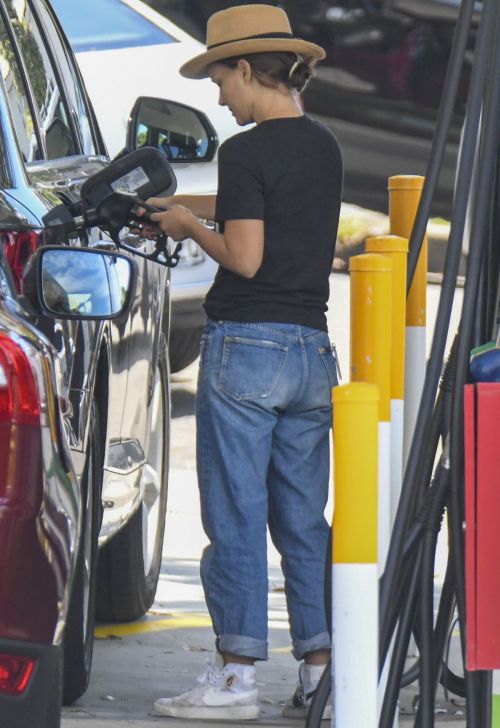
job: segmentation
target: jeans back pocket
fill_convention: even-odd
[[[224,340],[223,353],[219,378],[219,387],[223,392],[237,400],[248,399],[255,399],[269,397],[276,385],[284,367],[288,351],[287,346],[271,341],[232,336],[226,336]]]

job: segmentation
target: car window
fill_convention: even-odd
[[[79,153],[59,84],[39,29],[29,7],[25,2],[15,3],[11,0],[3,0],[10,18],[31,90],[31,95],[39,120],[39,128],[45,143],[45,155],[48,160]]]
[[[155,45],[175,42],[174,38],[139,14],[120,0],[50,0],[60,20],[62,26],[75,52],[111,49],[149,45]]]
[[[13,44],[2,13],[0,13],[0,67],[3,83],[8,101],[13,125],[20,150],[25,162],[35,161],[40,158],[39,149],[39,142],[37,138],[33,117],[29,102],[29,98]]]
[[[52,54],[57,60],[58,66],[71,108],[71,112],[76,117],[83,154],[89,155],[98,153],[92,130],[93,126],[90,112],[85,100],[84,92],[80,85],[79,74],[72,59],[69,55],[66,47],[61,38],[48,9],[45,0],[41,0],[37,5],[38,14],[52,49]]]

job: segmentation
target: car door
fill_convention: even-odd
[[[110,327],[110,347],[112,360],[110,385],[118,392],[117,396],[109,397],[109,412],[112,418],[106,464],[113,472],[105,473],[104,492],[106,496],[106,481],[112,482],[113,499],[116,507],[122,496],[125,502],[138,494],[130,489],[130,480],[117,499],[117,466],[128,462],[128,472],[138,468],[142,462],[151,427],[150,408],[144,404],[151,401],[159,349],[166,344],[168,336],[169,306],[169,276],[164,268],[150,261],[137,257],[139,273],[135,304],[125,325]],[[61,32],[56,18],[46,0],[36,0],[37,11],[46,31],[48,41],[53,49],[67,93],[84,153],[89,154],[103,151],[104,147],[91,105],[87,99],[81,75]],[[128,244],[140,252],[152,252],[153,244],[150,240],[126,233]],[[94,228],[89,234],[89,245],[109,246],[110,242],[102,232]],[[118,508],[115,507],[116,514],[105,510],[102,535],[113,528],[113,522],[119,521]],[[90,139],[96,139],[97,150],[86,145]],[[118,143],[125,145],[125,138]]]
[[[33,227],[33,248],[43,243],[43,230],[42,219],[45,213],[66,195],[74,195],[67,182],[78,175],[73,160],[83,151],[64,89],[56,72],[49,49],[45,43],[42,30],[31,7],[6,0],[3,6],[2,60],[10,65],[6,85],[13,135],[21,151],[21,162],[8,192],[9,196],[26,209],[29,222]],[[83,457],[78,456],[84,450],[86,395],[83,376],[89,365],[89,343],[97,339],[99,326],[41,319],[36,324],[49,338],[58,352],[62,394],[72,406],[72,425],[71,442],[73,446],[77,471],[83,467]],[[19,269],[15,271],[17,287],[21,289],[22,268],[31,251],[27,251]],[[87,244],[87,239],[84,233],[80,238],[73,240],[71,244]],[[87,150],[96,153],[95,146]]]
[[[42,218],[49,209],[62,201],[71,202],[78,200],[80,185],[86,177],[105,163],[104,148],[76,68],[58,30],[49,6],[43,0],[20,4],[6,0],[2,7],[4,60],[9,66],[5,84],[9,107],[9,114],[18,148],[18,170],[9,195],[26,208],[29,225],[33,227],[33,245],[41,243]],[[160,334],[161,306],[151,304],[159,296],[165,275],[153,264],[144,263],[136,295],[137,304],[127,321],[116,324],[76,323],[39,319],[37,324],[51,340],[58,352],[61,376],[61,390],[70,405],[75,466],[78,472],[83,468],[86,431],[93,394],[102,397],[101,410],[108,442],[114,445],[114,461],[127,462],[126,458],[115,457],[125,438],[133,437],[137,442],[138,462],[133,462],[122,478],[114,472],[113,481],[121,484],[121,506],[137,499],[138,479],[127,477],[130,469],[137,469],[145,449],[148,425],[148,408],[144,407],[151,385],[151,351]],[[109,245],[99,230],[89,229],[76,237],[62,242],[74,245]],[[131,344],[132,329],[140,325],[142,335],[140,348]],[[129,388],[129,373],[133,368],[135,377]],[[115,518],[116,523],[123,519],[123,512]]]

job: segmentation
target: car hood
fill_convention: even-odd
[[[220,143],[237,132],[241,131],[228,109],[218,105],[218,89],[209,79],[199,80],[188,80],[179,75],[179,68],[184,62],[203,50],[201,44],[184,41],[165,45],[83,52],[76,55],[108,150],[113,157],[125,144],[127,121],[134,102],[138,96],[152,96],[180,102],[197,108],[206,114],[216,130]],[[212,164],[192,164],[174,165],[178,182],[178,192],[188,189],[190,193],[216,191],[216,163]],[[196,175],[193,167],[198,167]]]

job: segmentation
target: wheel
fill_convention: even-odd
[[[169,345],[169,355],[170,369],[171,373],[178,372],[190,365],[199,356],[200,348],[200,340],[203,327],[197,327],[190,329],[184,329],[174,330],[170,332]]]
[[[81,482],[82,498],[82,529],[64,636],[63,691],[63,705],[71,704],[84,693],[89,683],[92,659],[94,634],[96,594],[98,536],[100,524],[102,473],[103,463],[98,410],[97,404],[94,400],[91,406],[89,440],[87,458]]]
[[[170,404],[168,377],[169,373],[165,355],[160,354],[151,403],[152,413],[147,455],[142,478],[144,497],[139,508],[127,523],[99,553],[97,618],[102,621],[115,622],[130,621],[138,618],[146,612],[154,601],[161,564],[167,499],[168,473]]]

